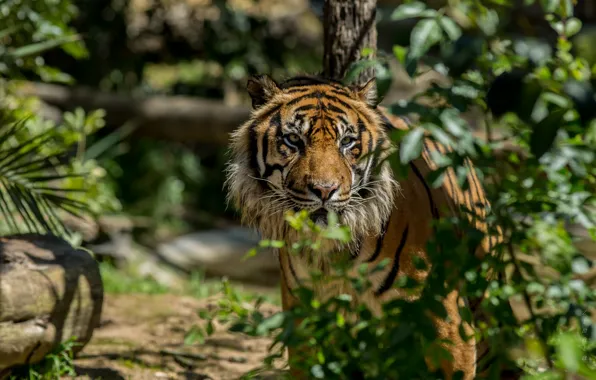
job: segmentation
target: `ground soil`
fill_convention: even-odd
[[[217,307],[217,297],[200,300],[195,298],[165,294],[160,295],[132,294],[115,295],[107,293],[104,305],[101,324],[96,330],[92,339],[75,360],[77,379],[99,379],[108,380],[131,379],[135,380],[148,379],[238,379],[246,372],[260,365],[271,340],[251,338],[244,335],[227,333],[224,327],[216,325],[215,333],[202,344],[184,345],[184,335],[196,324],[203,324],[197,313],[197,311]],[[264,305],[263,310],[265,314],[275,312],[279,307],[271,305]],[[280,377],[282,372],[268,374],[261,378],[273,379]]]

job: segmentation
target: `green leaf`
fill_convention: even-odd
[[[436,11],[427,8],[427,5],[423,2],[414,1],[409,3],[399,5],[394,11],[391,16],[391,20],[400,20],[417,17],[432,17],[436,15]]]
[[[285,246],[285,242],[284,241],[274,240],[261,240],[259,243],[259,247],[266,248],[281,248]]]
[[[567,20],[566,19],[565,28],[565,34],[567,37],[571,37],[575,35],[581,30],[582,26],[582,24],[580,20],[574,17],[571,18]]]
[[[273,315],[265,319],[257,326],[256,331],[257,335],[267,335],[270,331],[281,327],[285,320],[285,314],[280,312]]]
[[[325,378],[325,375],[322,366],[319,364],[315,365],[311,368],[311,374],[312,374],[314,378],[321,379]]]
[[[560,4],[560,0],[541,0],[541,5],[545,12],[548,13],[552,13],[556,10],[558,5]]]
[[[537,124],[534,126],[530,140],[530,149],[536,158],[542,157],[551,147],[555,139],[562,122],[565,111],[564,109],[559,109],[552,112]]]
[[[398,45],[394,45],[393,47],[393,51],[394,55],[398,61],[399,62],[403,65],[405,65],[406,57],[408,49],[404,47]]]
[[[440,41],[442,37],[441,29],[436,19],[425,19],[418,22],[411,32],[409,55],[411,59],[421,58],[429,49],[431,47]]]
[[[196,343],[203,344],[205,340],[205,334],[203,330],[203,329],[196,325],[193,325],[189,331],[185,334],[184,341],[184,345],[192,345]]]
[[[350,230],[345,226],[332,226],[326,229],[325,229],[322,235],[324,237],[331,240],[337,240],[342,242],[346,242],[350,241],[351,237]]]
[[[561,9],[563,18],[567,19],[572,17],[574,8],[573,1],[571,0],[562,0],[562,5]]]
[[[347,84],[354,83],[358,77],[364,70],[375,67],[379,65],[379,61],[375,59],[362,59],[352,64],[344,77],[343,83],[347,85]]]
[[[73,179],[81,176],[71,172],[69,159],[64,151],[49,155],[42,154],[42,148],[49,142],[52,135],[52,129],[19,142],[18,134],[23,130],[24,120],[16,123],[0,125],[0,193],[0,214],[10,229],[16,233],[21,232],[48,232],[61,236],[68,236],[69,232],[56,213],[57,208],[76,216],[81,211],[86,211],[88,205],[70,196],[77,193],[85,193],[87,189],[75,188],[69,188],[62,190],[60,184],[54,181]]]
[[[452,134],[457,137],[464,135],[467,132],[466,123],[460,116],[460,114],[457,110],[453,109],[446,109],[441,112],[439,117],[445,128]]]
[[[66,36],[53,39],[29,45],[15,49],[9,52],[8,55],[14,58],[22,58],[31,55],[37,55],[46,51],[64,44],[70,42],[76,41],[80,39],[80,36],[76,35],[71,36]]]
[[[569,333],[565,333],[560,335],[558,340],[557,347],[557,351],[565,369],[573,373],[577,372],[581,365],[582,351],[578,337]]]
[[[596,99],[593,88],[589,82],[583,82],[572,80],[564,82],[563,91],[571,98],[583,124],[586,124],[596,116]]]
[[[393,80],[393,76],[390,70],[386,67],[382,65],[377,65],[375,72],[376,83],[377,97],[378,101],[382,100],[390,89]]]
[[[418,62],[418,58],[416,58],[412,57],[408,52],[406,59],[405,67],[406,71],[410,78],[414,78],[415,75],[417,71]]]
[[[425,130],[419,127],[412,130],[404,137],[400,146],[399,153],[401,162],[405,164],[419,157],[422,151],[424,134]]]
[[[488,36],[492,36],[497,32],[497,28],[499,23],[499,17],[497,12],[493,9],[486,9],[485,13],[481,15],[477,21],[478,27]]]
[[[447,16],[443,16],[438,20],[442,28],[451,40],[454,41],[458,39],[462,34],[461,28],[459,26],[454,20]]]

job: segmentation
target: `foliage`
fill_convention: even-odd
[[[11,380],[23,379],[32,380],[51,380],[61,378],[65,376],[76,376],[75,368],[73,358],[73,350],[77,345],[75,336],[74,337],[62,343],[53,351],[49,354],[41,361],[35,364],[17,368],[12,371],[9,378]]]
[[[59,47],[68,54],[76,58],[80,58],[86,56],[86,50],[79,37],[68,24],[76,14],[76,9],[70,0],[53,0],[47,1],[25,0],[5,0],[0,5],[0,49],[0,77],[6,77],[13,78],[17,75],[35,74],[45,81],[54,81],[67,82],[71,80],[70,76],[56,69],[46,65],[41,55],[46,50]]]
[[[100,265],[100,272],[104,289],[107,294],[135,294],[139,293],[144,294],[164,294],[170,291],[168,287],[154,280],[154,279],[141,276],[139,274],[127,269],[116,269],[113,265],[103,261]]]
[[[135,215],[148,217],[150,224],[147,226],[151,236],[157,227],[167,225],[180,229],[186,227],[184,220],[184,210],[192,201],[192,195],[198,193],[205,174],[200,161],[195,155],[194,151],[183,145],[175,143],[166,143],[144,139],[139,139],[133,144],[127,143],[123,144],[119,152],[101,161],[109,174],[117,183],[117,192],[118,198],[124,205],[128,213]]]
[[[61,222],[63,211],[79,216],[84,213],[96,214],[102,211],[119,209],[119,205],[105,179],[105,172],[94,159],[86,154],[88,136],[104,126],[103,111],[96,111],[87,115],[80,109],[62,114],[58,123],[41,116],[44,108],[36,99],[26,98],[18,94],[20,83],[14,80],[36,77],[46,81],[70,82],[71,78],[59,70],[46,65],[41,55],[46,50],[59,47],[76,59],[86,55],[84,46],[68,24],[77,11],[69,1],[58,0],[49,2],[21,0],[11,0],[0,5],[0,21],[4,28],[0,32],[0,107],[2,119],[0,145],[1,152],[0,173],[0,191],[1,214],[5,221],[0,228],[2,234],[22,232],[50,232],[76,239]]]
[[[236,282],[222,281],[216,278],[208,278],[200,271],[193,271],[188,278],[179,277],[180,282],[170,286],[160,283],[149,275],[144,275],[135,270],[133,265],[122,268],[116,268],[114,265],[104,261],[100,265],[100,271],[106,294],[172,294],[189,296],[199,299],[203,299],[221,293],[225,293],[226,287],[233,287],[234,291],[242,297],[246,301],[255,299],[259,296],[263,297],[266,301],[276,305],[280,303],[277,294],[266,294]]]
[[[106,91],[149,92],[160,90],[152,87],[152,78],[147,78],[148,71],[160,66],[163,71],[184,71],[190,68],[194,71],[199,71],[198,75],[188,76],[181,74],[174,85],[167,87],[172,93],[221,98],[221,88],[225,82],[243,82],[250,74],[258,72],[286,72],[289,66],[299,70],[312,68],[321,52],[314,49],[315,42],[296,39],[296,31],[286,25],[273,24],[264,11],[250,12],[245,9],[246,3],[236,1],[220,0],[208,2],[197,2],[158,0],[148,3],[125,0],[73,0],[78,10],[71,23],[84,36],[89,52],[84,60],[69,60],[66,52],[52,51],[45,55],[46,60],[72,75],[78,83],[99,88]],[[213,65],[218,67],[217,71],[202,73],[202,65]]]
[[[492,205],[488,220],[490,233],[500,228],[505,239],[497,248],[498,255],[480,262],[468,253],[484,236],[464,217],[449,218],[434,225],[436,233],[428,247],[432,269],[425,284],[419,284],[405,278],[396,286],[419,291],[417,302],[393,301],[386,304],[379,318],[362,306],[354,306],[347,294],[320,300],[309,287],[294,290],[301,300],[301,307],[265,318],[257,307],[245,307],[232,294],[215,317],[231,323],[231,330],[253,335],[270,335],[275,339],[265,366],[280,358],[283,348],[308,347],[313,355],[295,364],[317,378],[349,378],[358,372],[366,378],[436,378],[423,357],[444,358],[427,312],[441,316],[446,314],[439,301],[464,278],[462,295],[475,297],[486,294],[479,308],[486,317],[476,328],[492,345],[487,360],[494,363],[488,377],[499,379],[499,364],[524,369],[526,379],[563,378],[568,374],[596,378],[596,329],[590,316],[596,305],[596,294],[582,278],[595,264],[578,251],[566,226],[578,223],[594,235],[596,166],[596,98],[592,87],[594,71],[583,58],[573,56],[570,38],[580,30],[581,22],[573,16],[573,5],[570,0],[538,2],[558,38],[554,48],[526,39],[511,40],[501,29],[502,20],[511,12],[512,1],[495,1],[487,5],[473,0],[454,2],[450,8],[430,9],[425,3],[410,1],[396,8],[393,18],[416,18],[408,46],[395,46],[394,55],[413,78],[431,69],[448,77],[447,87],[436,84],[409,100],[388,106],[392,114],[416,117],[416,125],[407,133],[396,131],[393,138],[400,149],[389,160],[401,181],[409,162],[420,156],[424,135],[451,148],[451,153],[434,156],[439,168],[428,176],[433,186],[441,185],[446,169],[453,168],[463,189],[468,188],[466,159],[472,159]],[[312,281],[342,280],[350,282],[359,294],[367,288],[360,267],[355,276],[339,265],[331,275],[312,273]],[[343,232],[320,231],[303,214],[287,216],[293,229],[313,231],[326,238],[345,239]],[[521,318],[513,312],[510,302],[528,310],[529,318]],[[481,116],[476,126],[470,125],[464,116],[473,110]],[[503,278],[487,280],[488,269],[508,274]],[[462,238],[454,235],[453,224],[463,231]],[[317,241],[307,240],[302,243],[316,247]],[[470,320],[470,314],[462,310],[463,320]],[[361,70],[364,64],[358,62],[353,69]],[[449,257],[450,269],[445,267],[445,257]],[[284,242],[273,242],[274,247],[284,246]],[[392,78],[384,76],[378,83]]]

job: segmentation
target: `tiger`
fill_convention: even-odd
[[[446,153],[448,148],[429,138],[425,138],[421,156],[409,163],[409,175],[404,179],[397,179],[386,157],[397,150],[389,135],[394,130],[408,131],[411,125],[406,118],[394,116],[378,104],[375,78],[362,85],[350,85],[318,75],[299,75],[278,83],[267,75],[257,75],[248,79],[246,88],[252,102],[252,111],[248,120],[231,133],[226,176],[227,198],[240,212],[241,222],[258,230],[263,238],[287,242],[286,247],[299,240],[299,233],[285,222],[284,216],[287,211],[307,210],[313,222],[325,227],[329,210],[335,213],[340,223],[350,228],[350,242],[326,241],[315,253],[307,250],[296,256],[283,247],[277,250],[280,269],[282,310],[290,310],[298,304],[293,289],[304,284],[310,270],[316,269],[328,274],[334,257],[344,252],[358,265],[365,263],[373,267],[387,258],[390,262],[383,270],[368,274],[372,289],[361,294],[344,285],[332,285],[316,288],[315,293],[322,298],[347,293],[376,313],[381,313],[383,303],[399,297],[415,299],[417,295],[407,294],[393,284],[402,275],[423,282],[432,266],[422,269],[414,263],[416,256],[427,261],[426,244],[433,235],[433,221],[461,212],[464,207],[473,211],[476,228],[486,231],[485,219],[490,206],[483,188],[474,170],[468,172],[469,189],[460,188],[452,169],[448,169],[441,187],[432,187],[425,176],[437,167],[433,159],[433,151]],[[473,336],[473,325],[463,322],[459,309],[463,305],[475,310],[479,302],[462,298],[456,288],[442,301],[450,319],[435,318],[433,322],[440,338],[449,340],[454,344],[447,346],[453,360],[440,362],[440,368],[448,380],[458,371],[464,372],[464,379],[472,379],[482,371],[476,363],[488,352],[487,343],[463,339],[458,329],[462,322],[467,336]],[[492,253],[501,238],[499,233],[487,234],[474,254],[481,258]],[[302,379],[308,375],[290,367],[291,378]],[[299,353],[289,349],[289,358],[297,357]]]

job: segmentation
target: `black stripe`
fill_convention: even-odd
[[[311,99],[319,99],[322,97],[322,93],[318,91],[314,91],[316,92],[310,92],[304,95],[298,97],[292,100],[285,105],[288,107],[290,107],[304,100]]]
[[[283,278],[284,281],[283,282],[288,292],[293,296],[295,296],[294,295],[293,291],[288,282],[286,277],[288,276],[284,275]],[[283,266],[282,262],[281,253],[278,253],[278,258],[280,269],[281,270],[283,270]]]
[[[371,256],[367,260],[368,263],[375,261],[378,257],[381,251],[385,236],[390,220],[390,218],[389,217],[388,220],[383,224],[381,232],[379,237],[377,240],[375,250]]]
[[[269,166],[267,163],[268,152],[269,148],[269,136],[270,132],[273,128],[277,128],[278,132],[281,125],[281,112],[278,112],[273,115],[270,120],[269,126],[262,136],[262,159],[265,166],[265,172],[263,173],[263,177],[267,177],[270,176],[266,174]]]
[[[271,164],[273,165],[266,164],[265,167],[265,171],[262,177],[265,178],[266,178],[272,175],[275,170],[277,170],[281,172],[285,169],[286,165],[278,164]]]
[[[391,121],[385,116],[385,114],[380,111],[377,112],[381,119],[382,124],[384,128],[387,132],[389,132],[393,130],[393,125]]]
[[[250,151],[250,165],[253,170],[256,177],[260,177],[260,171],[258,165],[257,159],[258,155],[258,144],[257,146],[258,137],[256,131],[257,126],[268,118],[274,113],[280,110],[281,106],[277,106],[270,110],[253,121],[249,127]]]
[[[457,183],[454,183],[454,176],[456,175],[455,170],[452,171],[454,172],[453,176],[448,172],[446,170],[446,177],[452,189],[452,192],[451,197],[454,202],[458,202],[457,191],[457,186],[456,188]],[[441,147],[445,148],[445,152],[448,153],[449,151],[447,148],[430,139],[427,139],[428,143],[433,145],[433,146],[439,153],[444,154],[441,150]]]
[[[422,175],[413,162],[410,162],[410,165],[415,174],[423,185],[427,194],[429,200],[430,208],[431,213],[434,219],[438,219],[439,217],[438,209],[437,209],[433,199],[431,191],[428,185],[424,179]]]
[[[273,123],[273,117],[270,121],[269,126],[265,132],[264,132],[262,137],[261,140],[261,144],[262,148],[261,153],[262,160],[264,165],[264,169],[268,168],[267,167],[267,162],[269,146],[269,133],[272,127]],[[275,114],[279,116],[279,113]]]
[[[289,253],[286,254],[289,268],[291,273],[294,278],[294,280],[298,286],[298,287],[302,287],[301,281],[299,279],[296,273],[294,266],[293,267],[292,262],[290,259]]]
[[[298,195],[294,194],[292,194],[292,197],[297,200],[305,202],[310,202],[308,203],[312,202],[312,200],[308,198],[302,197]]]
[[[408,235],[409,225],[407,225],[402,236],[400,243],[395,253],[391,269],[380,288],[375,291],[375,296],[380,296],[392,287],[400,267],[399,261],[402,251],[405,246],[407,239]]]
[[[345,115],[348,111],[340,108],[333,104],[330,103],[326,105],[327,110],[337,113],[341,115]],[[347,121],[346,119],[346,123],[347,125]]]
[[[316,108],[316,106],[312,104],[309,104],[301,106],[294,110],[295,114],[296,113],[304,111],[312,110],[312,109]]]
[[[301,92],[309,91],[311,90],[309,86],[301,86],[303,87],[299,87],[291,89],[286,90],[285,92],[289,94]]]
[[[477,181],[478,177],[477,179],[476,173],[471,163],[469,161],[467,164],[469,168],[470,174],[470,179],[472,183],[470,185],[470,189],[474,188],[476,191],[476,197],[481,206],[487,207],[486,206],[487,202],[486,201],[482,201],[483,196],[481,191],[482,187],[480,185]]]
[[[350,110],[354,110],[352,106],[346,102],[336,96],[331,95],[327,94],[324,94],[324,97],[332,101],[334,101],[341,105],[342,106]]]
[[[354,259],[360,255],[360,253],[362,245],[362,239],[357,239],[357,244],[355,248],[351,252],[351,259]]]
[[[337,95],[344,96],[350,98],[353,96],[343,89],[336,87],[333,88],[328,90],[331,93],[333,93]]]
[[[337,115],[338,120],[347,126],[350,130],[352,130],[351,126],[348,124],[350,124],[346,117],[343,115]]]
[[[261,176],[258,164],[257,156],[258,154],[258,143],[257,145],[258,137],[256,131],[256,127],[258,126],[258,122],[254,121],[249,127],[250,152],[250,163],[249,161],[250,166],[253,170],[257,177]]]

